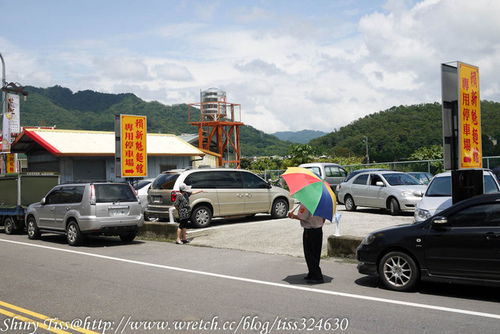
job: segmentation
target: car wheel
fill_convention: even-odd
[[[199,206],[194,209],[191,215],[191,222],[193,226],[201,228],[202,227],[206,227],[210,225],[212,217],[212,213],[210,209],[208,207],[201,205],[203,206]]]
[[[277,219],[286,217],[289,209],[288,204],[286,200],[280,198],[274,201],[271,214],[273,218]]]
[[[352,211],[356,210],[356,206],[354,201],[352,197],[349,195],[348,194],[345,198],[345,204],[344,204],[347,211]]]
[[[390,252],[383,257],[379,264],[379,274],[382,281],[387,288],[398,291],[409,291],[413,289],[419,281],[420,273],[415,261],[406,253],[395,251],[397,252]]]
[[[121,235],[120,236],[121,241],[125,243],[130,243],[135,239],[136,235],[136,233],[134,232],[130,233]]]
[[[67,240],[69,245],[74,246],[80,245],[83,241],[83,236],[79,228],[77,223],[75,221],[71,221],[68,225],[67,227],[67,231],[66,236],[67,234]]]
[[[400,212],[400,206],[398,202],[395,198],[391,198],[389,205],[389,207],[391,215],[398,215]]]
[[[5,234],[11,235],[12,234],[15,232],[15,226],[14,219],[11,217],[9,216],[5,218],[4,222],[4,226]]]
[[[37,226],[35,218],[32,216],[31,215],[28,219],[27,224],[27,230],[28,238],[31,239],[39,239],[41,235],[41,234]]]

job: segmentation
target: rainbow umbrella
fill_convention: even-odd
[[[290,195],[299,201],[314,215],[322,217],[330,221],[333,221],[336,208],[336,197],[329,184],[321,179],[318,175],[305,168],[297,167],[289,167],[282,176],[290,190]]]

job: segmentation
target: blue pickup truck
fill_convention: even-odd
[[[0,226],[4,226],[5,234],[11,234],[24,229],[25,225],[24,219],[25,215],[25,211],[30,204],[38,202],[56,185],[60,183],[60,177],[59,173],[41,172],[26,172],[24,173],[12,173],[0,175]]]

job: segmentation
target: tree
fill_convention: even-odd
[[[442,160],[443,158],[443,147],[440,145],[434,145],[430,147],[422,147],[418,149],[410,155],[410,160],[435,160],[431,164],[437,172],[443,171],[444,167]]]
[[[267,157],[263,158],[260,158],[250,164],[250,169],[253,170],[259,171],[270,170],[277,170],[281,168],[281,161],[276,159],[271,159]]]
[[[443,147],[440,145],[433,145],[429,147],[423,147],[419,148],[410,155],[410,160],[430,160],[443,159]]]
[[[283,163],[283,167],[288,167],[297,166],[304,163],[312,162],[314,159],[314,150],[312,146],[308,144],[302,144],[304,145],[297,144],[299,145],[291,145],[288,152],[289,159],[286,159]]]

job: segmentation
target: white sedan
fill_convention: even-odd
[[[346,182],[339,184],[338,188],[339,194],[338,199],[341,203],[345,204],[346,210],[351,211],[355,210],[357,206],[381,208],[390,210],[392,215],[396,215],[403,211],[414,211],[417,203],[422,199],[416,195],[426,191],[427,186],[420,183],[413,177],[406,173],[393,171],[374,171],[370,172],[363,172]]]
[[[427,190],[422,194],[422,199],[417,205],[414,215],[415,221],[418,222],[423,221],[453,205],[452,196],[452,188],[451,171],[447,171],[436,175],[429,184]],[[488,170],[483,170],[483,193],[487,194],[490,193],[500,192],[500,186],[496,178],[492,172]]]
[[[143,213],[145,213],[145,210],[148,203],[147,197],[147,193],[148,189],[153,181],[154,181],[154,177],[150,179],[144,179],[139,181],[133,185],[141,202],[142,210]],[[144,214],[145,221],[150,221],[151,219],[145,215]]]

